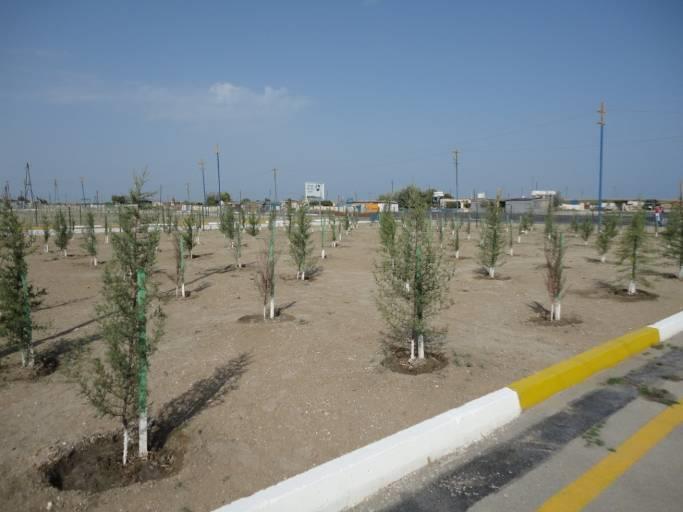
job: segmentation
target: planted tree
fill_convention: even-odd
[[[292,229],[289,235],[290,246],[290,253],[295,265],[297,269],[297,279],[305,280],[307,270],[310,264],[312,251],[311,228],[311,218],[307,215],[308,211],[307,206],[301,205],[294,215]]]
[[[553,205],[553,201],[548,197],[548,202],[545,219],[544,221],[545,223],[544,233],[546,237],[550,238],[553,233],[555,229],[554,209]]]
[[[484,228],[480,250],[479,261],[486,271],[490,278],[495,278],[495,270],[503,254],[505,242],[503,231],[503,211],[500,204],[498,195],[495,201],[489,201],[486,216],[484,222]]]
[[[28,265],[25,257],[30,253],[33,242],[33,238],[24,230],[22,225],[12,208],[9,199],[4,199],[0,208],[0,335],[7,339],[9,347],[20,349],[22,367],[33,368],[35,361],[33,338],[33,330],[37,327],[32,318],[31,311],[41,303],[39,296],[45,292],[36,290],[28,281]]]
[[[546,263],[546,286],[551,303],[549,321],[556,321],[561,319],[561,300],[566,288],[566,278],[564,274],[564,262],[565,248],[564,235],[556,230],[551,234],[550,239],[545,241],[544,248]]]
[[[62,211],[58,210],[55,220],[55,243],[66,258],[67,254],[68,244],[73,236],[73,232],[69,226],[65,217]]]
[[[239,217],[235,219],[233,231],[234,233],[234,238],[232,247],[236,265],[238,269],[242,268],[241,260],[242,244],[242,231],[243,229]]]
[[[628,281],[627,295],[637,295],[637,283],[648,284],[643,277],[643,273],[649,260],[648,256],[647,237],[645,228],[646,221],[644,212],[641,211],[632,216],[630,224],[623,231],[619,244],[617,252],[618,261],[621,268],[622,273],[626,274]]]
[[[594,230],[593,221],[591,217],[585,216],[580,225],[580,235],[584,242],[584,245],[588,245],[588,241]]]
[[[92,375],[81,377],[81,390],[100,415],[106,415],[119,419],[123,432],[123,465],[128,461],[128,445],[136,416],[138,420],[137,438],[138,442],[138,454],[141,459],[147,459],[147,382],[149,358],[162,334],[163,316],[159,307],[157,289],[147,278],[152,273],[159,236],[158,232],[150,228],[149,220],[139,201],[147,197],[143,191],[144,177],[135,177],[135,184],[130,194],[132,203],[138,207],[125,207],[120,216],[120,232],[112,236],[112,260],[106,265],[103,277],[102,302],[96,306],[100,331],[107,348],[104,359],[96,358],[93,362]]]
[[[185,247],[184,238],[181,233],[175,232],[173,235],[174,257],[175,261],[175,296],[185,298]]]
[[[97,242],[95,230],[95,223],[94,214],[89,210],[86,215],[86,222],[83,234],[82,246],[91,258],[91,262],[93,266],[97,266]]]
[[[572,218],[570,225],[570,231],[575,234],[574,235],[578,234],[579,230],[579,225],[577,217],[577,215],[573,213]]]
[[[432,232],[423,202],[413,202],[397,238],[397,252],[400,256],[395,259],[394,265],[387,259],[391,257],[384,249],[380,254],[380,262],[376,266],[374,275],[378,286],[377,299],[378,307],[392,331],[392,338],[402,344],[408,341],[410,349],[410,362],[423,361],[425,357],[425,345],[436,341],[435,332],[430,325],[431,318],[447,305],[446,296],[450,274],[442,263],[442,252],[432,239]],[[414,355],[417,346],[417,357]]]
[[[184,240],[184,244],[186,248],[189,252],[190,259],[194,258],[193,257],[193,250],[197,243],[197,230],[198,232],[197,224],[195,220],[194,214],[192,213],[184,218],[184,229],[182,233]]]
[[[459,233],[462,226],[461,222],[458,221],[454,223],[452,243],[455,254],[455,260],[459,259],[460,253],[460,237]]]
[[[44,252],[47,253],[49,252],[49,240],[51,233],[51,229],[49,217],[45,213],[42,217],[42,229],[44,245]]]
[[[326,240],[325,233],[326,229],[325,222],[325,218],[322,214],[322,206],[321,206],[319,211],[319,215],[321,228],[321,259],[325,259],[326,255],[325,248],[325,238]]]
[[[596,245],[602,264],[606,261],[607,254],[611,248],[614,240],[618,234],[617,224],[618,220],[616,216],[610,214],[604,216],[602,228],[599,232],[596,239]]]
[[[264,242],[264,248],[260,251],[257,262],[256,281],[257,286],[263,298],[263,319],[275,319],[275,265],[276,257],[274,243],[274,225],[272,214],[269,223],[269,228],[271,232],[268,242]]]
[[[221,232],[226,238],[230,240],[231,246],[234,246],[235,231],[236,221],[234,211],[232,206],[228,205],[224,210],[223,208],[220,218],[219,228]]]
[[[104,218],[104,238],[105,244],[109,244],[109,240],[111,229],[111,228],[108,221],[108,216],[106,212],[105,211]]]
[[[285,215],[287,226],[287,234],[289,238],[292,232],[294,219],[295,217],[295,212],[292,204],[292,200],[288,199],[285,204]]]
[[[380,241],[382,250],[385,256],[391,263],[393,268],[393,263],[396,256],[396,247],[397,225],[394,215],[389,211],[383,211],[380,214],[379,221]]]
[[[437,229],[438,237],[440,248],[443,248],[444,234],[444,226],[443,217],[440,211],[437,215]]]
[[[248,225],[247,232],[253,237],[257,236],[259,232],[259,226],[261,222],[260,216],[257,216],[256,211],[251,211],[248,216],[247,221]]]
[[[683,280],[683,197],[679,197],[678,203],[674,205],[669,214],[667,220],[667,224],[663,234],[664,239],[667,243],[664,253],[664,255],[674,261],[678,268],[678,278]]]
[[[343,222],[343,228],[348,237],[349,231],[350,233],[351,224],[348,211],[344,213]]]
[[[338,237],[336,217],[332,211],[329,216],[330,234],[332,247],[337,247],[337,241]]]
[[[469,241],[471,237],[471,215],[468,214],[466,228],[466,232],[467,240]]]

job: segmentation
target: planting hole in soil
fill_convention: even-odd
[[[42,475],[51,486],[60,490],[78,490],[94,493],[117,487],[121,487],[136,483],[165,478],[178,472],[182,466],[184,451],[184,443],[181,439],[182,435],[174,436],[162,449],[149,451],[149,460],[145,461],[132,457],[124,467],[121,463],[122,442],[120,433],[94,436],[80,443],[62,455],[55,461],[48,463],[41,468]],[[128,452],[135,455],[135,447],[132,442]]]
[[[386,355],[380,364],[390,370],[399,373],[411,375],[416,375],[435,372],[445,367],[448,363],[446,356],[440,353],[426,351],[424,360],[418,360],[410,361],[410,350],[400,347],[388,347],[386,350]]]
[[[241,317],[236,320],[240,323],[255,324],[259,323],[278,322],[283,322],[296,320],[294,316],[283,313],[278,313],[274,319],[264,319],[262,314],[245,315]]]

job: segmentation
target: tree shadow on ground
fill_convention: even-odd
[[[188,391],[163,405],[159,414],[152,422],[150,430],[150,448],[155,451],[163,448],[169,437],[173,432],[209,406],[221,401],[225,394],[238,388],[238,383],[251,361],[251,354],[243,353],[222,366],[216,368],[211,376],[194,383]]]
[[[83,297],[74,299],[60,303],[35,308],[34,311],[42,311],[49,310],[57,308],[88,300],[94,297],[91,296]]]

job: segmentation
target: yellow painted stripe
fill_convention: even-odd
[[[561,512],[578,511],[582,509],[595,499],[609,486],[658,443],[679,426],[683,423],[683,405],[678,404],[666,409],[618,447],[615,452],[610,454],[573,482],[554,495],[539,508],[537,512]]]
[[[659,342],[659,332],[656,328],[646,327],[604,343],[596,347],[513,383],[509,387],[517,392],[522,409],[527,409],[539,403],[553,395],[578,383],[595,373],[614,366],[623,360]]]

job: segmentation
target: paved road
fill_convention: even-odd
[[[509,512],[539,510],[545,512],[571,510],[604,511],[683,511],[683,405],[667,406],[667,400],[683,398],[683,336],[677,336],[660,350],[652,349],[563,393],[528,411],[492,438],[479,443],[462,453],[447,457],[383,490],[353,510],[357,512],[382,511],[390,512],[453,511],[471,510],[477,512],[502,511]]]

